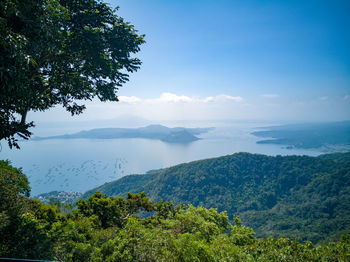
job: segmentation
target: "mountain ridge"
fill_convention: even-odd
[[[336,239],[345,232],[350,232],[350,196],[346,193],[350,191],[350,153],[341,153],[322,155],[318,157],[300,156],[269,156],[246,153],[237,153],[232,155],[196,161],[158,170],[142,175],[131,175],[103,185],[85,193],[82,198],[87,197],[96,191],[116,196],[125,196],[127,192],[135,193],[143,191],[152,199],[187,203],[208,208],[216,208],[220,211],[226,210],[230,216],[239,215],[244,223],[253,228],[259,236],[264,237],[268,235],[279,237],[291,236],[300,240],[310,240],[317,242]]]

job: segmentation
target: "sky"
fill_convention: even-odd
[[[118,90],[120,103],[102,103],[98,101],[87,103],[87,110],[83,115],[73,118],[59,107],[44,113],[35,112],[30,115],[34,121],[81,121],[124,118],[137,119],[146,119],[154,122],[168,120],[237,120],[324,121],[350,120],[350,1],[346,0],[289,1],[211,0],[179,0],[175,1],[153,0],[108,0],[112,7],[119,6],[118,15],[133,24],[140,34],[145,34],[146,43],[141,46],[141,51],[136,55],[143,63],[139,71],[130,75],[130,81]]]

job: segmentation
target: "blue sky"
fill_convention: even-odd
[[[341,120],[350,119],[350,1],[311,1],[282,1],[186,0],[169,1],[163,0],[108,0],[111,5],[120,7],[118,14],[134,25],[139,32],[146,35],[146,42],[137,55],[143,62],[140,70],[130,76],[130,82],[121,87],[119,93],[121,102],[117,104],[92,102],[84,115],[77,118],[83,120],[96,119],[103,117],[112,119],[123,116],[131,115],[155,121],[166,120],[199,119],[205,116],[209,119],[254,119],[304,121]],[[69,114],[65,114],[63,118],[70,119]],[[38,115],[39,118],[47,115]]]
[[[277,93],[281,95],[296,96],[302,95],[307,97],[318,96],[348,95],[350,87],[350,1],[344,1],[212,1],[189,1],[125,0],[123,1],[111,1],[111,5],[120,5],[119,14],[134,25],[142,33],[146,34],[146,42],[139,56],[143,61],[142,69],[137,74],[133,75],[129,84],[121,90],[121,94],[146,97],[155,96],[164,91],[183,94],[208,96],[217,93],[224,93],[229,95],[254,96],[264,93]]]

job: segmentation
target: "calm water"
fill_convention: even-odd
[[[9,159],[15,167],[23,167],[23,172],[28,176],[32,190],[31,196],[55,190],[76,191],[84,191],[129,174],[144,173],[150,170],[167,167],[181,163],[240,152],[260,153],[270,155],[289,155],[293,154],[317,156],[322,152],[292,149],[286,149],[278,145],[267,145],[255,144],[260,139],[250,134],[263,124],[251,123],[249,124],[238,124],[222,126],[200,136],[202,139],[186,145],[172,144],[165,143],[157,140],[139,139],[90,140],[90,139],[27,141],[21,143],[21,150],[10,150],[3,145],[0,155],[0,159]]]

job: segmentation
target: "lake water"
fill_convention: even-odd
[[[260,129],[256,127],[267,126],[267,124],[251,123],[215,126],[215,130],[199,135],[202,139],[185,145],[179,144],[171,144],[156,140],[142,139],[112,139],[108,140],[98,139],[79,139],[65,140],[61,139],[36,141],[20,141],[21,150],[10,150],[2,143],[3,147],[0,153],[0,159],[9,159],[15,167],[23,167],[23,172],[28,176],[32,190],[32,196],[42,193],[58,190],[82,192],[129,174],[141,174],[153,169],[158,169],[196,160],[226,155],[241,152],[259,153],[269,155],[307,155],[316,156],[322,152],[294,149],[286,149],[278,145],[271,145],[255,144],[259,139],[249,133]],[[213,125],[195,127],[208,127]]]

